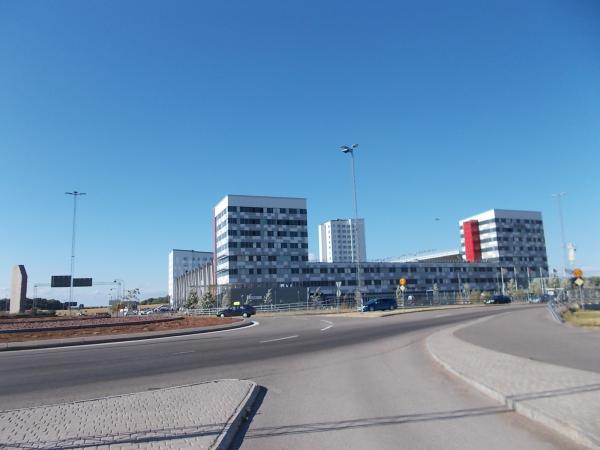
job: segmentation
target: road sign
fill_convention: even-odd
[[[584,284],[584,280],[581,278],[577,278],[574,282],[576,285],[580,287]]]
[[[51,286],[52,288],[59,287],[70,287],[71,278],[70,275],[63,275],[59,276],[51,276]]]
[[[76,287],[87,287],[92,286],[92,278],[73,278],[73,286]]]
[[[579,268],[575,268],[572,273],[574,277],[578,278],[582,278],[583,276],[583,271]]]
[[[401,286],[405,286],[407,284],[407,280],[404,278],[400,278],[399,282]]]

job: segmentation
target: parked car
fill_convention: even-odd
[[[489,304],[508,304],[512,302],[511,298],[509,296],[503,295],[495,295],[484,303]]]
[[[396,300],[393,298],[380,298],[376,299],[372,299],[365,303],[362,308],[362,312],[369,311],[373,311],[380,310],[380,311],[387,310],[395,310],[398,306]]]
[[[96,314],[95,312],[95,317],[98,318],[111,318],[111,314],[108,312],[97,312]]]
[[[228,308],[219,310],[216,315],[219,317],[228,317],[237,316],[250,317],[256,314],[256,310],[253,306],[249,305],[242,305],[240,306],[235,306]]]

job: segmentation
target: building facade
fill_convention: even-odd
[[[235,300],[260,299],[271,289],[275,303],[307,301],[311,292],[318,290],[326,296],[335,296],[338,287],[343,295],[352,297],[357,284],[356,265],[350,260],[335,262],[309,262],[306,199],[298,198],[227,195],[213,209],[215,250],[214,266],[198,267],[176,279],[175,296],[183,302],[192,288],[199,293],[212,286],[218,298],[227,289]],[[461,233],[461,250],[437,253],[391,262],[363,262],[360,266],[361,292],[365,295],[393,295],[401,278],[407,279],[407,294],[424,297],[433,293],[463,293],[474,289],[491,292],[502,292],[506,283],[512,282],[514,288],[525,288],[531,276],[546,276],[548,272],[542,219],[540,212],[499,210],[491,210],[460,221]]]
[[[174,305],[180,303],[183,299],[177,298],[174,288],[175,279],[188,272],[209,262],[212,263],[213,259],[213,253],[190,250],[173,249],[169,254],[168,259],[168,293],[171,304]]]
[[[319,225],[318,233],[319,241],[319,261],[331,263],[336,262],[347,262],[366,261],[366,247],[364,219],[338,219],[334,220],[330,220]]]
[[[542,269],[547,272],[548,267],[542,216],[540,212],[532,211],[492,209],[483,213],[464,219],[459,222],[461,237],[461,252],[465,261],[472,262],[482,261],[497,263],[503,266],[521,266]]]
[[[291,283],[300,281],[302,265],[308,261],[308,240],[306,199],[302,198],[232,195],[227,195],[213,208],[216,273],[215,285],[254,283]]]

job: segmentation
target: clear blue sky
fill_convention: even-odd
[[[227,193],[307,197],[309,212],[310,252],[317,254],[317,223],[352,214],[350,165],[338,149],[341,144],[360,143],[357,158],[359,214],[366,218],[368,258],[377,259],[423,250],[456,248],[459,244],[458,219],[492,208],[542,210],[551,267],[562,265],[558,213],[550,194],[566,190],[565,210],[567,239],[578,247],[578,264],[589,273],[600,273],[598,226],[600,219],[600,3],[594,0],[360,2],[198,1],[0,1],[0,183],[2,219],[0,229],[0,296],[7,295],[12,264],[25,264],[32,284],[69,271],[72,201],[64,191],[85,191],[78,214],[77,274],[101,280],[124,279],[128,287],[140,287],[143,297],[167,292],[167,255],[171,248],[211,249],[211,207]],[[89,288],[79,299],[89,302],[106,302],[107,292]],[[48,296],[66,299],[66,290],[53,290]]]

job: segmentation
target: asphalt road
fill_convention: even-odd
[[[588,330],[559,323],[552,319],[546,308],[535,308],[522,311],[518,314],[502,314],[482,323],[467,327],[457,332],[456,336],[468,342],[497,351],[556,365],[600,373],[600,358],[598,354],[600,350],[600,333],[596,330]]]
[[[389,448],[500,449],[577,448],[570,443],[494,403],[448,375],[431,360],[424,348],[424,339],[438,328],[470,319],[514,310],[520,313],[528,308],[505,307],[439,311],[371,319],[330,316],[287,316],[258,319],[259,325],[234,331],[124,343],[0,353],[0,404],[2,410],[90,398],[222,378],[252,379],[264,387],[261,404],[237,444],[243,448]]]

